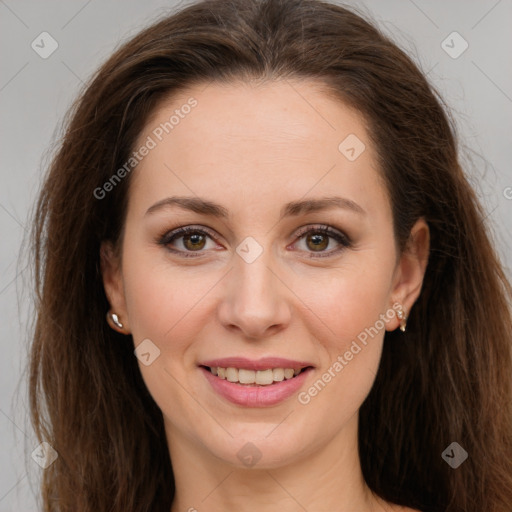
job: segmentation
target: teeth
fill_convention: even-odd
[[[284,378],[288,380],[294,377],[294,370],[292,369],[287,369],[289,368],[285,369],[284,370]]]
[[[270,385],[275,382],[281,382],[284,380],[288,380],[298,375],[302,369],[282,368],[269,369],[254,371],[256,370],[239,369],[231,367],[230,368],[214,367],[209,369],[212,374],[217,376],[221,379],[225,379],[233,383],[238,383],[244,385]]]
[[[273,370],[273,380],[279,382],[280,382],[284,380],[284,369],[280,368],[277,368]]]
[[[234,368],[227,368],[226,371],[226,379],[230,382],[238,382],[239,380],[238,370]]]
[[[256,372],[256,384],[261,385],[268,385],[273,383],[273,370],[269,369],[267,370],[261,370]]]
[[[256,372],[252,370],[239,369],[238,372],[238,381],[242,384],[252,384],[256,382]]]

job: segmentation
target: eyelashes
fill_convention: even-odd
[[[210,249],[205,249],[208,239],[213,242],[216,237],[213,231],[205,227],[191,226],[185,226],[166,232],[157,239],[158,244],[165,247],[168,251],[181,257],[202,257],[203,253]],[[319,258],[337,255],[345,249],[351,247],[352,243],[349,237],[342,232],[327,225],[315,225],[302,227],[295,235],[297,241],[293,243],[293,246],[304,239],[306,245],[313,240],[313,247],[321,249],[309,251],[306,248],[303,252],[309,253],[310,258]],[[328,251],[323,250],[326,241],[329,246],[332,239],[341,246],[336,249]],[[171,246],[181,239],[182,249],[176,249]],[[190,245],[194,249],[189,249]]]

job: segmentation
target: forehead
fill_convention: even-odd
[[[238,82],[198,84],[177,92],[160,103],[146,124],[145,133],[155,132],[156,139],[165,138],[169,144],[183,142],[187,139],[196,139],[206,137],[205,141],[215,139],[217,144],[224,142],[225,146],[244,140],[246,144],[251,141],[265,147],[270,151],[280,149],[279,144],[284,142],[288,146],[295,143],[301,147],[316,149],[321,141],[326,148],[329,143],[337,149],[339,137],[357,132],[362,139],[366,138],[364,120],[359,113],[327,93],[326,86],[318,81],[283,80],[260,82],[242,81]]]
[[[374,151],[367,132],[364,118],[356,111],[326,93],[318,82],[281,80],[262,83],[241,82],[224,84],[216,83],[194,85],[162,101],[148,121],[136,144],[137,148],[149,141],[152,148],[137,166],[133,176],[135,191],[156,201],[166,194],[179,194],[237,198],[243,196],[245,204],[282,199],[284,194],[292,200],[308,195],[315,196],[343,192],[369,209],[381,207],[387,200]]]

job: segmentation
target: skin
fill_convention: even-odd
[[[102,270],[105,289],[113,311],[119,315],[123,333],[132,335],[135,347],[148,338],[161,352],[148,367],[139,361],[140,371],[151,394],[162,411],[177,489],[171,512],[192,510],[225,511],[358,511],[411,510],[380,500],[370,492],[363,479],[357,449],[358,410],[372,387],[380,360],[385,330],[398,329],[399,320],[393,314],[352,360],[307,405],[300,404],[296,395],[270,408],[248,408],[233,404],[216,394],[197,365],[208,359],[240,355],[253,359],[272,356],[308,361],[315,367],[301,390],[307,390],[351,345],[360,333],[370,327],[398,301],[408,313],[419,295],[428,258],[429,230],[423,218],[412,227],[410,249],[401,256],[395,250],[390,200],[380,178],[377,160],[362,117],[310,81],[275,81],[264,83],[199,84],[168,99],[158,108],[139,137],[137,148],[192,95],[199,103],[141,162],[133,173],[120,259],[109,243],[102,245]],[[335,208],[278,220],[282,206],[290,201],[335,195],[346,197],[364,208],[364,216],[346,209]],[[219,219],[173,206],[146,213],[152,205],[170,196],[197,196],[219,203],[230,212],[230,219]],[[170,248],[200,257],[184,258],[158,243],[160,236],[180,226],[208,227],[214,236],[200,243],[177,237]],[[344,248],[334,238],[321,238],[320,249],[306,235],[296,236],[300,227],[326,224],[350,237],[353,245]],[[337,147],[350,134],[355,134],[367,147],[356,160],[350,162]],[[250,235],[263,247],[263,254],[248,264],[235,250]],[[262,458],[252,467],[246,467],[236,455],[248,441],[256,447]]]

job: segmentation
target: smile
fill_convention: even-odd
[[[256,361],[243,358],[226,358],[202,363],[199,367],[215,394],[228,401],[237,405],[247,407],[265,407],[279,404],[298,392],[304,385],[305,380],[315,367],[309,363],[301,362],[278,358],[267,358]]]

